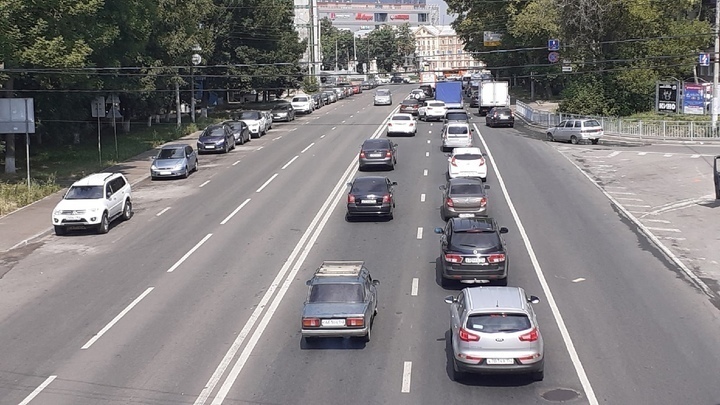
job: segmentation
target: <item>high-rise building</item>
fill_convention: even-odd
[[[308,67],[309,74],[316,75],[320,73],[321,57],[320,55],[321,43],[318,10],[318,4],[317,0],[294,0],[294,24],[301,40],[306,39],[308,46],[300,62]]]
[[[438,7],[434,5],[426,5],[426,0],[316,0],[318,7],[319,20],[328,17],[335,27],[352,31],[371,30],[382,25],[400,25],[408,23],[412,26],[426,25],[437,21]]]

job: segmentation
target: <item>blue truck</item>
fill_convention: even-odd
[[[436,82],[436,93],[435,100],[443,101],[448,109],[455,108],[464,108],[462,89],[462,81],[445,81],[445,82]]]

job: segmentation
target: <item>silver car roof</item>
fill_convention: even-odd
[[[465,289],[470,312],[499,311],[508,311],[527,312],[527,299],[523,289],[518,287],[471,287]]]

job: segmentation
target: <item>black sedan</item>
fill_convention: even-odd
[[[492,127],[496,127],[500,125],[514,127],[514,118],[513,113],[511,109],[507,107],[494,107],[487,113],[486,118],[486,125]]]
[[[346,219],[349,220],[356,217],[385,217],[393,220],[395,205],[393,189],[397,184],[386,177],[380,176],[366,176],[357,178],[353,182],[347,183],[350,188],[347,199],[347,210]]]
[[[441,255],[440,259],[441,267],[440,271],[442,287],[447,287],[453,280],[471,284],[478,283],[482,284],[494,281],[501,285],[507,285],[508,267],[508,259],[506,246],[501,234],[507,233],[508,229],[504,227],[498,227],[494,219],[487,217],[477,217],[473,218],[453,218],[449,220],[444,228],[435,228],[435,233],[441,234]]]
[[[249,128],[244,122],[240,121],[227,121],[223,123],[229,126],[233,135],[235,144],[243,144],[250,141],[251,137],[250,133]]]
[[[396,144],[385,138],[380,138],[378,139],[368,139],[362,144],[358,159],[359,169],[361,171],[376,167],[387,168],[394,170],[397,160],[397,144]]]
[[[197,142],[197,149],[199,153],[208,152],[222,152],[226,153],[235,148],[235,139],[231,130],[227,123],[207,126],[200,135]]]

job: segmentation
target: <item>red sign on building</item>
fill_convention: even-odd
[[[372,21],[374,18],[375,17],[371,14],[357,13],[355,17],[356,20],[367,21]]]
[[[407,14],[399,14],[397,15],[391,15],[390,18],[392,20],[402,20],[406,21],[410,19],[410,16]]]

